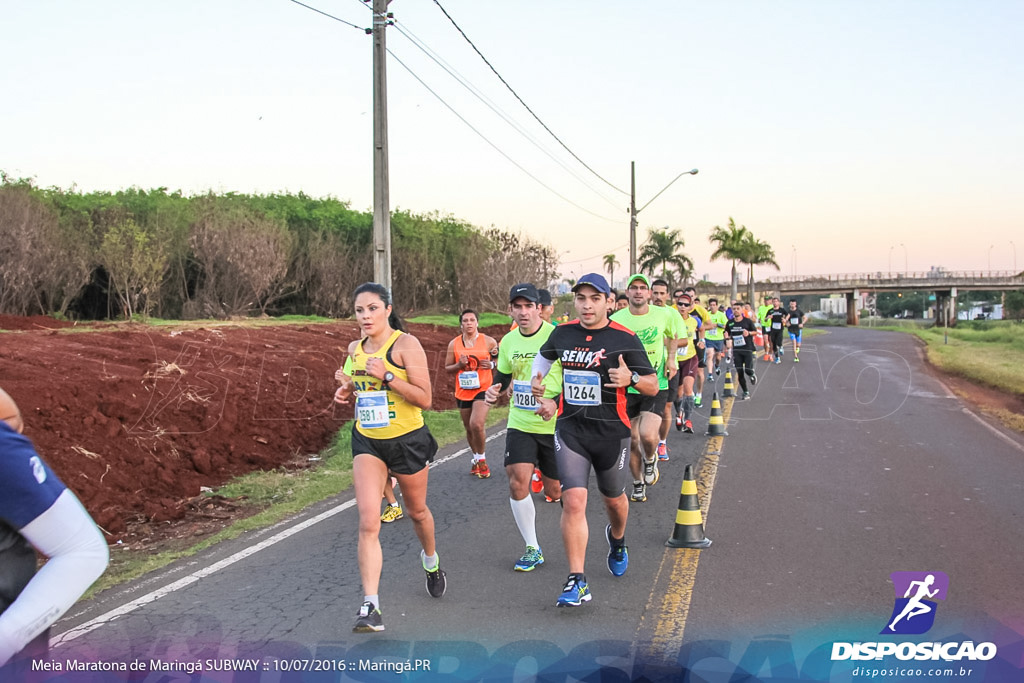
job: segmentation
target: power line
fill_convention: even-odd
[[[388,54],[405,69],[426,89],[468,127],[503,157],[536,182],[553,194],[564,201],[585,212],[600,219],[615,223],[620,223],[621,219],[609,218],[593,212],[580,205],[556,191],[534,175],[502,150],[482,133],[473,126],[437,93],[426,84],[416,73],[389,49],[387,49]]]
[[[581,176],[546,149],[525,129],[484,95],[464,77],[456,71],[422,40],[410,30],[396,23],[395,28],[433,61],[462,85],[473,95],[553,161],[575,178],[588,189],[615,208],[620,208],[617,203],[603,195],[587,183]]]
[[[434,2],[477,54],[512,94],[533,117],[567,152],[596,177],[606,184],[624,195],[629,196],[629,192],[623,190],[604,178],[588,165],[565,144],[533,111],[500,74],[480,51],[443,7],[438,0],[434,0]]]
[[[357,29],[365,33],[370,33],[371,29],[364,28],[334,16],[316,8],[305,4],[297,0],[289,0],[292,2],[305,8],[329,18]]]

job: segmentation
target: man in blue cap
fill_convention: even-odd
[[[577,280],[573,290],[578,320],[555,328],[534,359],[532,370],[532,390],[539,403],[538,415],[548,420],[556,411],[555,401],[544,397],[544,379],[557,360],[562,368],[562,392],[555,432],[556,459],[562,486],[562,531],[570,573],[557,602],[558,607],[578,606],[592,599],[584,571],[584,563],[589,533],[586,516],[589,478],[592,468],[610,520],[604,534],[609,545],[608,568],[613,575],[622,576],[629,565],[625,534],[629,502],[625,491],[630,473],[625,463],[629,456],[631,424],[627,412],[627,387],[633,387],[641,394],[652,397],[658,393],[658,378],[636,333],[608,319],[609,286],[602,274],[588,273]]]

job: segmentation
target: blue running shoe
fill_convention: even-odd
[[[608,565],[609,571],[616,576],[622,576],[628,570],[628,553],[627,548],[623,543],[617,546],[613,545],[611,534],[611,525],[606,525],[606,538],[609,544]]]
[[[515,563],[514,568],[515,571],[527,572],[531,571],[540,565],[544,563],[544,558],[539,548],[532,546],[527,546],[526,551],[522,557]]]
[[[582,574],[570,574],[564,587],[557,601],[557,607],[579,606],[583,603],[591,600],[592,596],[585,578]]]

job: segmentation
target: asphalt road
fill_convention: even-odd
[[[136,680],[189,680],[183,668],[203,666],[200,680],[530,680],[574,680],[599,672],[602,680],[676,680],[686,672],[692,680],[849,680],[856,662],[830,662],[828,652],[835,641],[878,641],[894,607],[894,571],[945,572],[951,583],[928,634],[911,639],[994,641],[1000,652],[993,661],[976,663],[972,680],[1003,680],[1024,672],[1024,524],[1024,440],[976,417],[923,368],[920,348],[910,335],[844,328],[806,340],[799,364],[757,362],[758,381],[750,401],[723,400],[729,436],[705,438],[709,399],[699,411],[696,436],[670,431],[671,458],[646,503],[631,504],[627,536],[631,566],[623,578],[606,571],[605,516],[592,485],[587,573],[595,599],[579,609],[557,609],[554,602],[568,573],[558,527],[560,508],[536,496],[538,533],[548,562],[530,574],[511,571],[524,548],[509,510],[507,481],[500,466],[505,435],[495,427],[487,452],[494,473],[488,481],[471,477],[462,444],[443,450],[431,472],[428,496],[449,588],[440,601],[427,596],[411,522],[402,520],[381,529],[385,566],[380,589],[386,632],[368,635],[350,633],[362,595],[355,553],[357,519],[349,491],[280,526],[244,537],[76,607],[54,630],[58,661],[143,662]],[[695,464],[710,549],[667,549],[663,542],[672,535],[685,464]],[[368,670],[380,661],[421,668],[398,679],[393,671]],[[218,661],[258,659],[256,672]],[[158,674],[152,667],[169,663],[178,673]],[[123,671],[106,680],[125,680]]]

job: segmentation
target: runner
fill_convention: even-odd
[[[677,355],[677,360],[679,368],[679,388],[675,398],[676,404],[676,428],[686,433],[694,433],[692,423],[690,419],[695,404],[694,395],[694,386],[695,378],[698,373],[697,347],[698,339],[698,319],[690,313],[693,301],[689,294],[680,294],[676,302],[677,308],[684,322],[686,333],[682,339],[678,340]]]
[[[725,353],[724,329],[729,320],[725,313],[719,310],[717,298],[710,298],[708,302],[709,310],[709,322],[705,330],[705,342],[707,346],[707,358],[706,363],[709,380],[714,381],[714,375],[720,375],[720,369],[717,365]]]
[[[515,571],[529,572],[545,562],[537,536],[535,520],[536,513],[531,491],[531,479],[536,467],[540,472],[540,479],[548,497],[556,501],[561,497],[554,443],[555,422],[537,416],[538,403],[533,396],[531,388],[531,371],[533,360],[541,346],[557,328],[541,320],[538,290],[530,283],[514,285],[510,292],[510,308],[518,327],[503,338],[493,383],[486,392],[486,402],[493,406],[502,392],[512,385],[512,398],[509,412],[504,461],[509,481],[510,503],[514,519],[526,545],[526,551],[513,567]],[[545,380],[545,399],[560,395],[562,378],[560,365],[556,364]]]
[[[626,293],[621,293],[616,296],[615,305],[615,311],[622,310],[628,308],[629,304],[629,298]]]
[[[753,320],[744,316],[741,305],[737,302],[733,306],[734,319],[727,325],[726,331],[732,343],[732,355],[735,369],[742,393],[741,400],[747,400],[750,396],[746,380],[749,375],[752,384],[756,384],[756,376],[754,370],[754,355],[756,351],[753,341],[757,331]]]
[[[633,478],[632,502],[646,502],[646,487],[655,485],[660,477],[658,469],[658,438],[668,396],[668,378],[676,373],[678,367],[674,362],[666,364],[668,358],[675,359],[676,337],[681,335],[680,328],[675,322],[679,317],[666,307],[653,307],[649,306],[650,286],[648,278],[641,274],[633,274],[627,285],[629,307],[614,314],[611,320],[633,331],[644,346],[649,361],[656,371],[659,383],[659,393],[652,397],[643,396],[634,388],[627,389],[627,412],[631,421],[631,445],[630,468]]]
[[[771,300],[771,295],[764,295],[764,304],[758,307],[757,312],[757,324],[761,327],[763,338],[764,356],[763,361],[769,361],[773,360],[770,337],[770,322],[767,318],[768,311],[772,309]]]
[[[553,320],[554,308],[552,297],[550,291],[546,289],[538,289],[537,291],[539,296],[540,314],[541,319],[553,326],[557,326],[559,324]]]
[[[698,361],[698,370],[695,380],[694,405],[699,408],[702,404],[702,395],[705,382],[706,354],[706,331],[710,324],[710,315],[707,309],[703,307],[694,287],[688,286],[682,291],[691,297],[693,303],[691,314],[697,316],[698,328],[698,336],[696,349]]]
[[[432,397],[429,369],[423,349],[417,338],[406,333],[392,306],[386,288],[376,283],[363,283],[354,292],[355,317],[365,336],[349,345],[340,385],[335,394],[334,401],[346,405],[354,401],[356,418],[352,428],[353,479],[359,516],[358,560],[364,595],[353,632],[384,631],[378,591],[383,559],[379,536],[381,521],[379,510],[381,493],[391,470],[400,485],[407,512],[423,549],[419,555],[426,574],[426,590],[431,597],[440,598],[446,591],[446,576],[436,552],[433,517],[426,503],[429,467],[437,451],[437,443],[423,422],[422,410],[430,408]]]
[[[788,303],[789,308],[786,312],[786,323],[788,326],[788,332],[794,348],[794,362],[799,362],[799,354],[802,337],[802,329],[807,319],[807,315],[797,307],[797,300],[791,298]]]
[[[627,472],[624,466],[630,447],[630,424],[626,411],[626,388],[632,386],[645,395],[652,396],[658,392],[658,379],[637,336],[617,323],[609,321],[606,314],[610,289],[604,277],[594,272],[581,277],[574,286],[574,304],[580,320],[557,327],[535,357],[531,372],[533,394],[541,404],[537,414],[548,418],[555,413],[555,401],[543,398],[547,389],[542,382],[556,360],[562,362],[563,390],[555,437],[556,456],[562,487],[563,508],[561,526],[570,573],[557,602],[560,607],[577,606],[592,599],[584,568],[589,533],[586,512],[590,471],[594,469],[610,522],[605,529],[605,537],[609,545],[608,568],[613,575],[622,576],[628,568],[628,554],[625,538],[629,502],[625,492]]]
[[[770,342],[774,355],[774,363],[778,364],[782,362],[783,350],[783,329],[784,321],[787,316],[785,311],[781,306],[779,297],[773,297],[772,302],[772,307],[766,314],[770,336]]]
[[[662,420],[659,431],[659,442],[657,448],[658,458],[661,462],[669,460],[667,441],[668,434],[673,415],[673,410],[676,406],[676,399],[679,387],[680,376],[678,372],[678,364],[673,357],[669,356],[667,362],[676,366],[676,371],[669,377],[668,390]],[[651,302],[653,306],[665,308],[670,314],[675,330],[681,333],[676,336],[677,345],[680,337],[685,336],[685,329],[683,325],[682,318],[675,305],[675,292],[682,294],[682,290],[676,290],[673,295],[672,303],[669,303],[668,294],[668,283],[662,279],[657,279],[652,282],[651,289]]]
[[[17,404],[0,388],[0,680],[29,680],[32,660],[45,660],[49,652],[49,627],[73,605],[107,567],[109,556],[107,544],[102,534],[80,502],[38,455],[31,441],[21,434],[24,426]],[[49,559],[38,572],[36,550]]]
[[[489,407],[484,399],[486,390],[491,383],[493,360],[498,355],[498,343],[493,338],[478,332],[478,317],[475,311],[466,308],[460,315],[461,334],[450,342],[447,348],[445,370],[456,373],[455,397],[467,436],[467,440],[472,454],[472,463],[470,474],[482,479],[490,477],[490,471],[485,458],[485,423]]]

